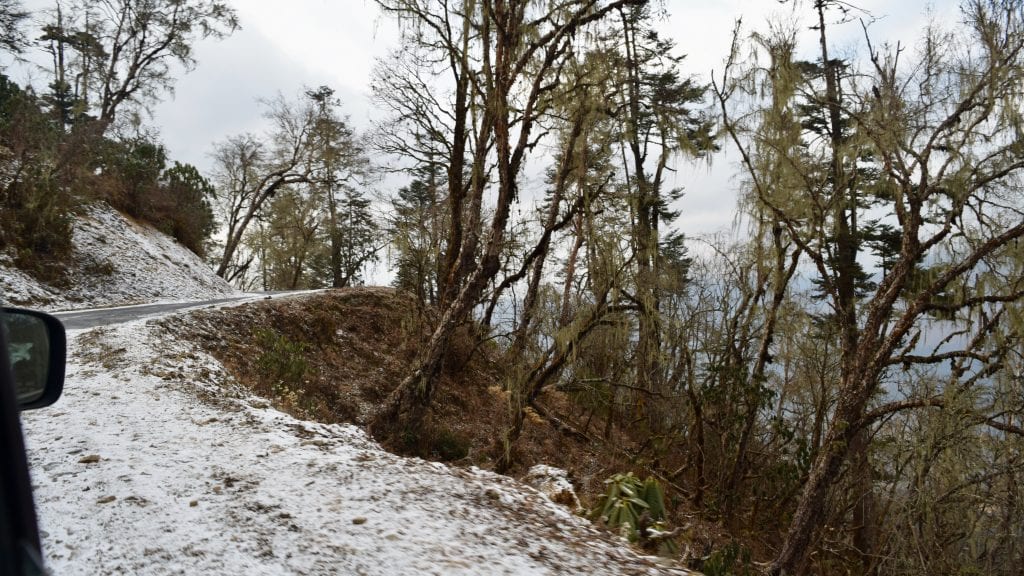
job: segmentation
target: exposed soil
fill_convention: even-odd
[[[168,576],[184,574],[293,576],[428,574],[439,575],[618,575],[691,574],[674,563],[642,554],[536,492],[505,476],[470,467],[451,466],[387,453],[360,429],[348,424],[323,424],[293,418],[238,386],[219,361],[150,320],[70,333],[68,380],[63,398],[53,408],[22,414],[45,558],[54,574],[92,576]],[[173,324],[182,333],[199,335],[210,327],[187,329],[194,316],[182,313]],[[268,310],[261,305],[245,313],[255,320]]]
[[[188,336],[221,361],[244,386],[273,401],[276,407],[301,418],[327,423],[351,423],[365,427],[381,403],[406,374],[427,335],[428,313],[417,311],[413,298],[390,288],[368,287],[334,290],[309,297],[273,299],[225,309],[197,312],[186,322],[172,317],[164,321],[166,328],[177,331],[188,326]],[[424,435],[387,448],[397,453],[491,469],[496,457],[495,441],[509,421],[507,397],[502,389],[503,368],[493,343],[476,344],[468,326],[453,340]],[[546,464],[568,470],[585,506],[604,490],[604,479],[630,466],[621,456],[609,454],[606,447],[557,426],[549,419],[564,414],[571,404],[561,393],[547,392],[541,403],[550,413],[543,417],[530,410],[522,436],[515,448],[516,464],[510,474],[519,477],[535,464]],[[299,357],[277,359],[276,365],[306,364],[298,382],[287,383],[288,370],[275,370],[269,357],[290,355]],[[295,354],[274,352],[268,346],[275,341]],[[301,354],[295,350],[303,342]]]

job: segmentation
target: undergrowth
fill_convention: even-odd
[[[262,352],[257,360],[257,366],[260,373],[270,385],[271,389],[278,393],[284,393],[302,385],[308,366],[304,356],[308,346],[300,342],[294,342],[286,336],[271,329],[263,328],[256,331],[256,343]]]
[[[433,319],[428,311],[417,308],[409,295],[387,288],[351,288],[303,298],[263,301],[235,308],[194,313],[183,332],[220,360],[239,383],[271,401],[274,406],[303,419],[329,423],[346,422],[361,426],[368,423],[408,372],[430,335]],[[434,399],[421,429],[398,434],[385,448],[397,454],[492,469],[496,458],[494,438],[509,426],[508,397],[501,384],[509,367],[500,364],[498,346],[480,337],[475,326],[465,325],[456,332],[444,363]],[[595,503],[607,487],[604,481],[624,468],[621,456],[607,450],[602,440],[571,432],[557,420],[528,409],[522,436],[515,446],[515,465],[508,473],[522,476],[536,463],[566,469],[582,501]],[[563,418],[576,416],[567,394],[548,390],[539,400],[552,414]],[[663,529],[670,520],[668,510],[653,514],[638,510],[630,529]],[[663,510],[654,499],[646,505]]]

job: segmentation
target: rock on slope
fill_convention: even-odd
[[[171,238],[150,227],[133,222],[105,204],[97,204],[86,208],[73,225],[73,260],[68,273],[68,286],[64,288],[49,286],[10,266],[10,258],[0,258],[0,297],[5,304],[23,305],[52,310],[122,305],[163,300],[209,299],[234,293],[234,289],[217,275],[197,256]]]

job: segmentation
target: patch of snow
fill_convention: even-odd
[[[562,469],[542,464],[538,464],[529,469],[524,481],[554,502],[566,506],[575,511],[581,511],[583,508],[579,500],[569,476],[568,472]]]
[[[24,272],[14,267],[13,259],[10,254],[0,254],[0,304],[25,304],[34,303],[46,306],[56,301],[63,302],[64,300],[57,289],[47,286]]]
[[[643,556],[533,490],[509,478],[475,468],[464,469],[388,454],[356,427],[303,422],[270,408],[268,402],[241,391],[212,357],[166,338],[141,320],[118,326],[70,333],[70,360],[64,397],[53,407],[23,414],[46,560],[56,575],[253,574],[687,574]]]
[[[96,204],[85,208],[75,221],[73,229],[73,262],[69,271],[67,289],[49,286],[14,268],[10,256],[0,257],[0,293],[4,304],[28,305],[52,311],[75,308],[132,304],[157,301],[210,299],[237,294],[234,288],[214,274],[213,270],[196,255],[173,239],[151,227],[135,223],[105,204]]]

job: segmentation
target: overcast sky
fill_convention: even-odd
[[[375,58],[382,57],[395,45],[397,34],[395,23],[381,16],[372,0],[238,0],[234,1],[243,29],[223,41],[207,41],[196,47],[197,69],[177,79],[175,95],[155,107],[152,122],[159,130],[172,158],[207,168],[213,143],[242,132],[259,132],[263,123],[258,99],[272,97],[279,91],[293,96],[305,86],[329,85],[335,89],[356,128],[365,129],[374,113],[369,102],[368,80]],[[683,71],[707,81],[712,70],[719,70],[728,50],[734,20],[741,17],[746,28],[761,28],[769,17],[793,18],[792,2],[781,4],[776,0],[665,0],[669,17],[662,23],[662,33],[675,39],[679,52],[687,55]],[[730,182],[736,170],[734,154],[725,152],[712,159],[711,166],[682,166],[671,185],[686,188],[679,225],[689,234],[707,233],[730,226],[735,207]],[[857,4],[878,20],[872,27],[873,39],[897,41],[913,46],[918,31],[928,19],[927,8],[947,18],[956,13],[954,0],[941,0],[936,3],[865,0]],[[836,30],[834,51],[853,53],[863,42],[859,24],[850,24]],[[802,19],[812,16],[808,1],[797,10]],[[51,0],[28,0],[26,6],[52,5]],[[388,180],[382,185],[395,186],[405,183]],[[805,47],[813,51],[813,35]]]

